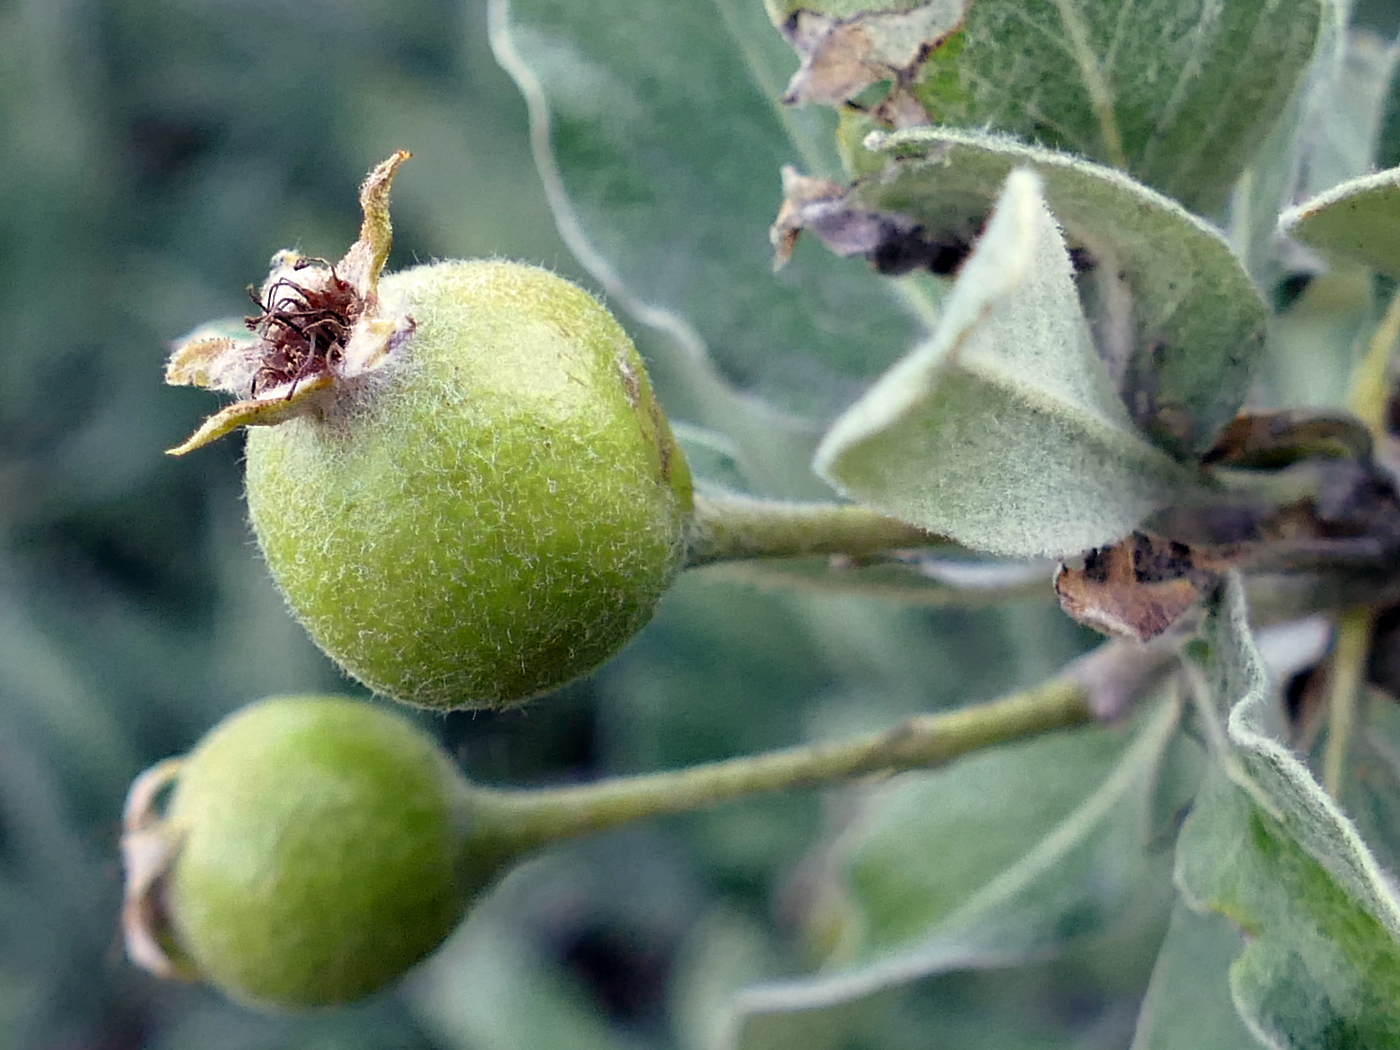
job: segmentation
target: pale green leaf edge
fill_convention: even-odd
[[[1243,936],[1229,920],[1217,914],[1202,914],[1178,898],[1139,1012],[1131,1050],[1252,1050],[1259,1045],[1235,1006],[1229,983],[1228,968],[1244,946]]]
[[[1226,718],[1223,740],[1219,739],[1219,726],[1206,723],[1227,776],[1276,822],[1400,943],[1400,904],[1388,875],[1379,865],[1356,828],[1311,774],[1302,761],[1266,729],[1271,718],[1275,719],[1266,669],[1251,636],[1244,585],[1237,574],[1232,573],[1209,615],[1207,637],[1213,648],[1212,660],[1229,660],[1223,684],[1237,697]],[[1207,910],[1206,901],[1188,901],[1199,910]]]
[[[1006,134],[941,127],[917,127],[894,132],[874,131],[864,139],[864,149],[894,160],[935,165],[953,149],[972,151],[997,160],[1007,171],[1022,165],[1036,171],[1043,179],[1047,204],[1068,233],[1092,244],[1102,244],[1117,252],[1125,246],[1113,233],[1112,224],[1133,228],[1136,214],[1149,209],[1162,221],[1175,224],[1198,273],[1210,276],[1173,306],[1170,319],[1179,330],[1182,319],[1204,309],[1219,318],[1212,304],[1224,299],[1234,306],[1229,329],[1215,333],[1221,390],[1198,439],[1188,451],[1199,453],[1206,450],[1243,401],[1264,352],[1269,309],[1246,266],[1224,232],[1175,201],[1124,172],[1066,152],[1030,145]],[[1109,216],[1100,201],[1085,200],[1084,181],[1115,196],[1114,214]],[[877,175],[867,180],[874,194],[889,175]],[[1153,268],[1149,261],[1129,267],[1146,273]],[[1187,382],[1183,390],[1200,392],[1200,384]]]
[[[1349,244],[1347,239],[1330,236],[1330,229],[1343,209],[1354,210],[1367,204],[1383,204],[1387,196],[1393,195],[1396,201],[1395,216],[1396,225],[1400,229],[1400,167],[1345,181],[1312,198],[1284,211],[1278,218],[1277,232],[1329,253],[1340,255],[1374,267],[1392,277],[1400,279],[1400,245],[1391,244],[1390,250],[1370,250],[1364,245]],[[1384,237],[1396,231],[1383,229],[1376,231],[1378,236]]]
[[[893,131],[871,131],[862,144],[867,151],[905,159],[937,161],[937,150],[959,146],[1008,157],[1007,167],[1026,166],[1036,170],[1045,181],[1047,202],[1059,218],[1093,228],[1097,216],[1078,214],[1064,207],[1070,201],[1058,199],[1065,184],[1056,181],[1057,172],[1065,172],[1107,183],[1129,200],[1171,215],[1223,259],[1227,259],[1237,271],[1238,290],[1257,301],[1261,319],[1267,316],[1267,306],[1225,233],[1172,198],[1139,181],[1123,171],[1068,152],[1033,145],[1003,133],[938,126],[922,126]]]
[[[1030,384],[1013,361],[997,361],[995,351],[965,358],[964,347],[1002,310],[1015,311],[1017,296],[1037,265],[1038,241],[1048,228],[1059,239],[1059,226],[1046,208],[1040,176],[1028,168],[1011,171],[987,229],[961,273],[933,335],[900,360],[834,422],[819,445],[813,463],[817,473],[849,497],[980,550],[1008,556],[1064,556],[1118,539],[1195,482],[1190,472],[1146,440],[1133,425],[1093,350],[1071,278],[1063,240],[1058,241],[1057,261],[1063,261],[1060,293],[1083,329],[1083,375],[1065,378],[1058,391]],[[1061,491],[1077,482],[1102,489],[1105,471],[1116,475],[1119,507],[1104,506],[1091,528],[1080,521],[1068,536],[1061,520],[1046,520],[1047,501],[1002,513],[1008,504],[994,495],[992,478],[979,478],[983,492],[958,492],[959,506],[947,511],[917,491],[917,478],[901,487],[888,478],[866,478],[852,460],[901,427],[914,424],[936,396],[939,381],[957,372],[1013,406],[1023,418],[1038,418],[1079,440],[1094,462],[1083,462],[1080,478],[1057,479]],[[994,250],[1006,254],[1000,273],[978,262]],[[980,520],[994,504],[1003,523],[998,528]]]

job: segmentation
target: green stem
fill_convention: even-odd
[[[776,501],[717,490],[696,493],[693,519],[687,531],[687,565],[693,567],[727,560],[794,557],[841,553],[858,559],[900,548],[954,546],[949,540],[864,507],[837,503]]]
[[[1351,409],[1368,427],[1378,442],[1386,437],[1385,414],[1391,387],[1390,364],[1400,332],[1400,290],[1396,291],[1369,342],[1367,350],[1353,377],[1349,399]]]
[[[1369,608],[1355,608],[1343,612],[1338,618],[1328,686],[1328,736],[1323,757],[1323,786],[1333,798],[1340,801],[1351,741],[1354,736],[1362,690],[1362,677],[1370,643],[1372,617]]]
[[[1363,687],[1362,680],[1370,646],[1373,619],[1370,608],[1356,607],[1342,612],[1338,618],[1328,686],[1328,736],[1323,756],[1323,785],[1330,795],[1339,802],[1344,783],[1351,741],[1355,733]],[[1365,355],[1352,378],[1349,402],[1352,410],[1370,430],[1378,445],[1388,437],[1385,417],[1391,389],[1390,365],[1400,333],[1400,290],[1396,291],[1372,336]]]
[[[890,730],[833,743],[820,743],[700,765],[673,772],[614,778],[587,785],[535,790],[477,789],[480,811],[489,812],[506,853],[516,855],[557,840],[597,832],[639,819],[684,812],[758,793],[835,784],[865,775],[888,774],[937,765],[975,750],[1093,721],[1093,683],[1072,671],[1024,693],[960,710],[911,718]]]

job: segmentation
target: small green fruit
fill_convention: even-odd
[[[361,195],[366,217],[360,240],[336,267],[284,253],[273,262],[252,344],[224,338],[193,338],[172,359],[170,379],[237,390],[248,399],[216,416],[184,449],[241,424],[263,424],[248,434],[247,493],[252,520],[264,554],[291,607],[319,645],[351,674],[379,693],[431,708],[500,706],[538,695],[591,670],[613,655],[648,621],[680,562],[691,497],[688,473],[632,343],[609,313],[585,292],[544,270],[507,262],[443,262],[378,279],[388,248],[387,196],[395,159],[371,175]]]
[[[375,705],[343,699],[294,697],[269,700],[244,708],[210,732],[188,757],[156,767],[134,785],[127,817],[128,902],[125,917],[129,954],[150,970],[205,979],[240,1001],[266,1007],[324,1006],[356,1000],[392,981],[439,944],[504,862],[473,833],[472,790],[435,743],[409,723]],[[152,815],[156,795],[174,780],[163,816]]]
[[[417,324],[395,353],[401,363],[323,413],[249,431],[246,484],[250,513],[263,553],[292,607],[318,643],[357,679],[392,697],[437,708],[508,703],[544,692],[596,667],[623,646],[650,617],[677,564],[685,503],[672,484],[678,461],[635,352],[621,329],[586,293],[543,270],[502,262],[439,263],[393,275],[380,284],[382,307]]]

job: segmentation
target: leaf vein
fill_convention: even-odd
[[[1101,135],[1105,156],[1112,165],[1127,170],[1128,163],[1116,117],[1113,96],[1103,70],[1093,50],[1088,33],[1088,28],[1081,19],[1072,0],[1054,0],[1069,39],[1073,54],[1082,76]]]

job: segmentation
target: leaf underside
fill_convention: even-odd
[[[1392,278],[1400,278],[1400,167],[1347,181],[1283,214],[1278,221],[1280,232],[1335,256],[1365,264]]]
[[[1062,556],[1116,540],[1170,498],[1186,473],[1136,433],[1093,347],[1058,227],[1045,206],[1035,174],[1011,174],[997,211],[960,275],[933,336],[892,369],[834,423],[818,450],[816,469],[852,497],[973,548],[1010,556]]]
[[[1194,908],[1221,913],[1247,933],[1247,944],[1228,972],[1233,999],[1247,1026],[1269,1045],[1292,1048],[1400,1046],[1400,909],[1389,881],[1360,835],[1281,738],[1283,720],[1248,629],[1242,586],[1236,576],[1213,605],[1204,630],[1210,653],[1204,669],[1212,697],[1225,708],[1223,723],[1207,708],[1202,710],[1220,765],[1209,775],[1178,842],[1176,882]]]
[[[1222,234],[1172,201],[1113,170],[1065,154],[1026,146],[1003,137],[946,129],[915,129],[873,137],[872,146],[893,164],[858,184],[854,198],[866,206],[912,217],[930,230],[978,228],[1007,173],[1016,167],[1030,167],[1042,177],[1046,201],[1071,244],[1082,250],[1080,287],[1092,292],[1096,282],[1116,282],[1126,296],[1126,318],[1115,321],[1112,288],[1097,297],[1105,306],[1092,318],[1098,343],[1138,425],[1175,454],[1190,456],[1205,452],[1242,404],[1263,349],[1268,310],[1248,274]]]

